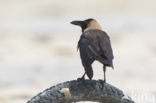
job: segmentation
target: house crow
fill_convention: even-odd
[[[82,21],[72,21],[71,24],[80,26],[82,30],[82,35],[80,37],[80,41],[79,39],[77,48],[79,49],[80,53],[81,61],[83,66],[85,70],[85,71],[84,75],[80,78],[79,79],[83,80],[86,73],[90,80],[91,80],[93,76],[93,74],[92,63],[96,60],[103,64],[104,78],[104,83],[106,82],[106,78],[105,74],[106,70],[106,66],[112,67],[113,69],[113,57],[114,59],[113,53],[109,36],[103,31],[101,27],[95,19],[89,18],[91,19],[89,19]]]

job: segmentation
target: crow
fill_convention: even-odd
[[[104,79],[104,83],[106,83],[106,73],[105,75],[106,70],[106,66],[108,66],[114,68],[113,65],[113,60],[114,58],[113,53],[109,36],[104,32],[99,24],[95,19],[90,18],[83,21],[78,20],[74,21],[71,22],[71,24],[80,26],[82,30],[82,34],[78,42],[77,48],[80,52],[80,56],[82,64],[85,70],[85,72],[81,78],[78,79],[82,80],[86,79],[84,77],[86,73],[88,77],[91,81],[92,80],[93,74],[92,63],[96,60],[103,64]]]

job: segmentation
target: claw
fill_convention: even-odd
[[[85,80],[85,78],[77,78],[78,82],[79,81]]]
[[[106,82],[103,80],[99,80],[99,82],[100,82],[102,86],[101,89],[103,90],[105,88]]]
[[[84,73],[84,74],[81,78],[77,78],[78,82],[80,80],[85,80],[85,75],[87,73]]]

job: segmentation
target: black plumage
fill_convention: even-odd
[[[86,73],[90,80],[92,79],[93,75],[92,63],[96,60],[103,64],[104,76],[104,82],[106,82],[105,77],[106,66],[109,66],[113,68],[113,61],[112,63],[113,57],[114,59],[113,53],[109,36],[103,31],[102,31],[101,27],[95,19],[86,19],[88,20],[80,21],[76,21],[70,22],[75,25],[79,25],[82,29],[82,34],[78,43],[78,48],[80,52],[80,56],[81,58],[82,64],[85,70],[85,72],[81,79],[84,79]]]

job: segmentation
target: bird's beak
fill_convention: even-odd
[[[82,26],[84,23],[84,21],[72,21],[71,24],[76,25]]]

